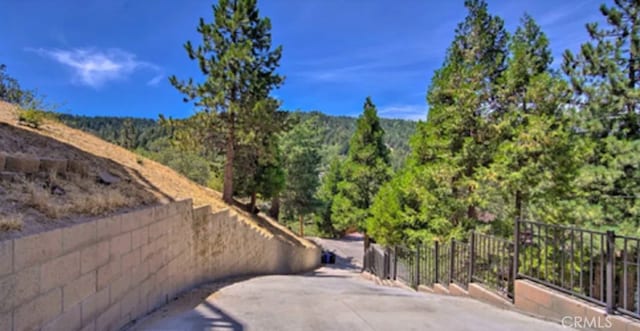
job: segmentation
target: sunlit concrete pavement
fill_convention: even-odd
[[[471,299],[417,293],[403,289],[379,286],[360,277],[358,268],[359,260],[349,254],[360,255],[362,241],[317,241],[339,254],[338,263],[303,275],[277,276],[263,276],[235,283],[220,290],[194,308],[159,319],[144,321],[134,329],[141,330],[348,330],[508,330],[568,330],[560,325],[540,320],[514,312],[500,309]]]

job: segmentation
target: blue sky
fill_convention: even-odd
[[[212,19],[211,2],[199,0],[3,0],[0,15],[0,62],[7,65],[9,74],[17,78],[24,87],[36,88],[52,102],[64,104],[60,110],[79,114],[147,117],[156,118],[160,114],[176,117],[189,116],[194,106],[182,102],[182,96],[169,84],[167,76],[174,74],[181,78],[202,79],[195,63],[188,59],[182,46],[186,40],[199,41],[195,28],[199,18]],[[261,14],[272,18],[274,44],[283,44],[284,51],[279,72],[287,77],[285,85],[272,93],[284,102],[284,109],[318,110],[330,114],[356,116],[361,112],[364,98],[371,95],[383,118],[425,119],[427,111],[425,92],[434,71],[440,67],[456,26],[465,16],[463,1],[397,0],[260,0]],[[601,19],[598,8],[602,0],[528,1],[488,0],[489,10],[503,18],[509,31],[514,31],[522,14],[526,11],[535,18],[549,37],[557,66],[565,49],[577,50],[587,38],[585,23]]]

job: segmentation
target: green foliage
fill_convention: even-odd
[[[342,231],[349,229],[365,229],[365,222],[369,215],[369,209],[379,189],[391,176],[391,170],[388,147],[383,142],[384,131],[381,126],[376,109],[370,98],[367,98],[364,105],[364,113],[358,118],[356,130],[350,141],[348,155],[342,167],[342,180],[337,185],[338,194],[333,199],[331,208],[332,224],[337,230]]]
[[[129,118],[124,120],[121,130],[120,135],[120,145],[124,147],[129,149],[133,148],[136,142],[136,132],[137,130],[133,123],[133,121]]]
[[[37,104],[38,99],[35,91],[23,89],[17,80],[6,73],[6,65],[0,63],[0,100],[19,105],[25,108],[39,108]]]
[[[18,116],[18,120],[23,124],[35,128],[39,128],[42,123],[46,120],[56,120],[57,116],[53,113],[57,108],[57,106],[45,103],[44,97],[39,95],[36,91],[22,88],[17,80],[6,73],[6,65],[0,63],[0,100],[18,105],[20,109]]]
[[[549,70],[552,59],[546,36],[532,18],[525,14],[510,43],[511,56],[508,61],[508,67],[501,77],[499,90],[500,110],[494,121],[496,147],[491,164],[480,170],[477,177],[481,184],[481,194],[487,198],[485,209],[495,217],[494,228],[505,228],[500,222],[511,224],[516,217],[556,223],[575,223],[572,215],[563,203],[571,198],[572,187],[581,156],[574,143],[576,138],[573,133],[568,114],[565,109],[571,98],[566,82]]]
[[[170,132],[156,121],[151,119],[123,117],[85,116],[65,114],[58,114],[59,120],[68,126],[91,133],[107,141],[135,150],[140,149],[149,151],[153,150],[157,140],[163,140],[170,136]],[[127,137],[123,134],[128,130],[124,128],[129,125],[135,129],[130,131],[133,133]],[[125,146],[125,142],[129,145]]]
[[[578,56],[566,52],[563,67],[570,80],[570,84],[550,68],[552,60],[547,38],[531,17],[525,15],[507,46],[502,20],[489,14],[484,1],[465,1],[469,15],[459,26],[443,67],[435,73],[428,94],[430,113],[426,123],[419,123],[411,142],[411,154],[405,165],[390,182],[384,185],[375,199],[367,226],[369,232],[379,242],[390,244],[459,237],[472,228],[508,236],[512,233],[512,220],[517,217],[552,223],[570,223],[616,230],[620,232],[638,234],[640,201],[636,195],[640,190],[640,157],[638,91],[639,65],[637,61],[640,44],[638,16],[640,4],[630,1],[616,1],[614,7],[601,6],[601,10],[610,26],[605,30],[592,23],[587,27],[593,41],[584,45]],[[545,254],[556,254],[553,249]]]
[[[305,120],[311,117],[317,117],[318,126],[319,131],[324,132],[322,140],[322,163],[321,168],[323,172],[327,171],[333,159],[346,157],[349,149],[349,141],[356,129],[356,119],[351,117],[343,116],[329,116],[316,111],[311,112],[296,112],[301,118],[301,120]],[[409,139],[415,130],[417,123],[413,121],[396,119],[380,119],[381,125],[385,132],[384,138],[384,142],[390,150],[390,157],[391,163],[394,169],[398,169],[402,167],[406,158],[410,151],[409,143]]]
[[[369,222],[371,227],[393,221],[395,229],[401,229],[402,234],[398,235],[396,230],[379,234],[388,237],[376,237],[378,241],[416,240],[438,237],[442,239],[459,236],[474,225],[483,214],[482,208],[486,203],[485,196],[479,193],[478,171],[491,160],[492,152],[495,147],[493,139],[494,134],[491,122],[499,77],[505,69],[507,36],[500,18],[489,14],[485,1],[465,1],[469,15],[458,25],[454,39],[442,68],[435,73],[427,97],[430,108],[427,123],[420,123],[411,141],[412,152],[405,168],[385,191],[385,197],[379,197],[373,207],[374,212]],[[387,211],[399,216],[393,220],[386,220]],[[385,203],[397,206],[396,210],[385,211]]]
[[[321,132],[317,131],[317,118],[310,118],[296,126],[282,137],[283,163],[284,171],[286,175],[286,187],[283,192],[282,197],[284,205],[284,213],[290,218],[303,217],[317,210],[319,203],[316,193],[319,185],[319,167],[321,158],[320,153],[320,142]]]
[[[190,129],[200,131],[199,136],[206,136],[213,131],[221,138],[222,144],[215,147],[225,150],[225,162],[223,184],[223,199],[230,204],[233,200],[235,178],[249,178],[250,183],[245,183],[244,188],[250,190],[253,205],[258,186],[255,182],[260,167],[266,164],[261,159],[274,157],[265,150],[274,151],[270,137],[273,133],[272,126],[278,123],[277,113],[278,103],[269,97],[270,91],[283,83],[283,78],[275,73],[280,61],[282,47],[271,49],[271,24],[268,18],[260,18],[256,0],[220,0],[213,8],[213,22],[207,23],[201,17],[197,30],[202,38],[202,43],[195,48],[189,40],[184,46],[189,58],[196,61],[205,79],[197,84],[191,77],[188,81],[181,81],[175,76],[170,77],[170,83],[185,95],[185,101],[196,100],[196,105],[202,110],[194,116],[205,121],[188,121],[184,124],[192,124]],[[236,168],[236,148],[243,148],[241,157],[245,158],[248,173],[233,173]],[[190,139],[186,134],[182,136]]]
[[[318,196],[322,203],[317,222],[318,229],[325,235],[332,237],[336,236],[338,232],[334,226],[332,220],[332,212],[334,199],[338,194],[338,184],[343,180],[341,168],[342,168],[342,163],[339,158],[335,158],[331,163],[328,170],[322,178],[322,182],[318,192]]]
[[[192,151],[181,149],[171,145],[167,138],[156,141],[149,145],[149,149],[138,149],[137,152],[142,155],[153,160],[168,166],[182,174],[186,177],[202,185],[207,186],[214,175],[212,170],[213,164],[205,158]]]
[[[636,235],[640,233],[638,229],[640,218],[640,200],[637,195],[640,190],[640,94],[639,90],[640,72],[640,64],[638,58],[640,54],[640,22],[638,18],[640,11],[640,4],[636,1],[622,0],[615,2],[613,6],[601,5],[600,10],[609,26],[601,29],[597,23],[588,24],[587,29],[592,41],[583,44],[579,53],[575,55],[568,51],[564,55],[563,69],[569,77],[575,94],[573,102],[579,110],[575,114],[577,128],[584,135],[583,142],[589,152],[584,156],[585,164],[579,171],[577,200],[574,206],[582,223],[595,226],[617,227]]]
[[[291,124],[288,118],[287,113],[275,110],[278,105],[273,100],[269,99],[272,110],[268,111],[258,110],[252,120],[252,132],[239,141],[236,147],[236,161],[234,167],[234,194],[241,196],[248,196],[252,199],[248,208],[253,211],[258,193],[265,200],[276,196],[282,191],[285,182],[280,143],[279,134],[289,129]]]
[[[41,124],[43,124],[44,120],[47,119],[47,114],[43,111],[32,109],[20,109],[18,116],[18,120],[25,125],[35,128],[39,128]]]

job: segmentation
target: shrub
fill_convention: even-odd
[[[19,111],[19,119],[19,123],[38,129],[43,122],[47,118],[47,114],[43,111],[32,109],[24,109]]]
[[[0,214],[0,232],[19,231],[22,229],[23,223],[22,217],[19,215],[14,215],[3,217]]]

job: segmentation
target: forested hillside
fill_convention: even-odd
[[[467,238],[470,230],[510,237],[516,218],[551,224],[567,224],[640,236],[640,1],[622,0],[600,7],[602,26],[597,21],[586,25],[589,38],[577,51],[566,50],[561,59],[554,60],[549,38],[531,15],[523,14],[516,29],[508,31],[504,19],[490,11],[486,0],[465,0],[466,16],[458,23],[440,69],[435,70],[425,92],[429,113],[424,123],[378,118],[375,95],[366,98],[359,118],[329,116],[318,112],[284,112],[271,92],[285,82],[277,71],[283,48],[271,44],[270,20],[260,17],[254,2],[245,7],[235,7],[234,2],[219,0],[212,22],[200,21],[197,29],[203,44],[185,43],[186,54],[207,79],[169,77],[170,84],[200,109],[188,118],[145,119],[59,115],[66,124],[92,133],[169,166],[201,184],[222,192],[225,203],[243,202],[252,213],[259,208],[286,223],[299,222],[301,234],[306,220],[315,220],[321,234],[338,235],[357,229],[382,244],[415,243]],[[15,80],[3,74],[4,66],[0,66],[0,98],[22,106],[21,119],[37,127],[40,106],[32,92],[22,90]],[[232,33],[235,38],[217,38],[218,34]]]
[[[65,114],[61,114],[60,118],[65,124],[94,134],[110,142],[129,148],[144,151],[156,151],[159,144],[163,142],[169,135],[168,130],[160,125],[158,121],[152,119],[98,116],[96,117]],[[348,150],[349,140],[355,131],[356,123],[356,118],[344,116],[331,116],[313,110],[313,112],[295,112],[299,114],[302,122],[316,116],[320,125],[316,131],[322,134],[322,146],[321,150],[322,160],[321,169],[326,169],[331,159],[337,156],[345,156]],[[385,131],[385,142],[391,150],[391,161],[394,168],[400,168],[410,150],[409,143],[409,137],[414,133],[417,123],[412,121],[395,119],[381,119],[381,124]]]

